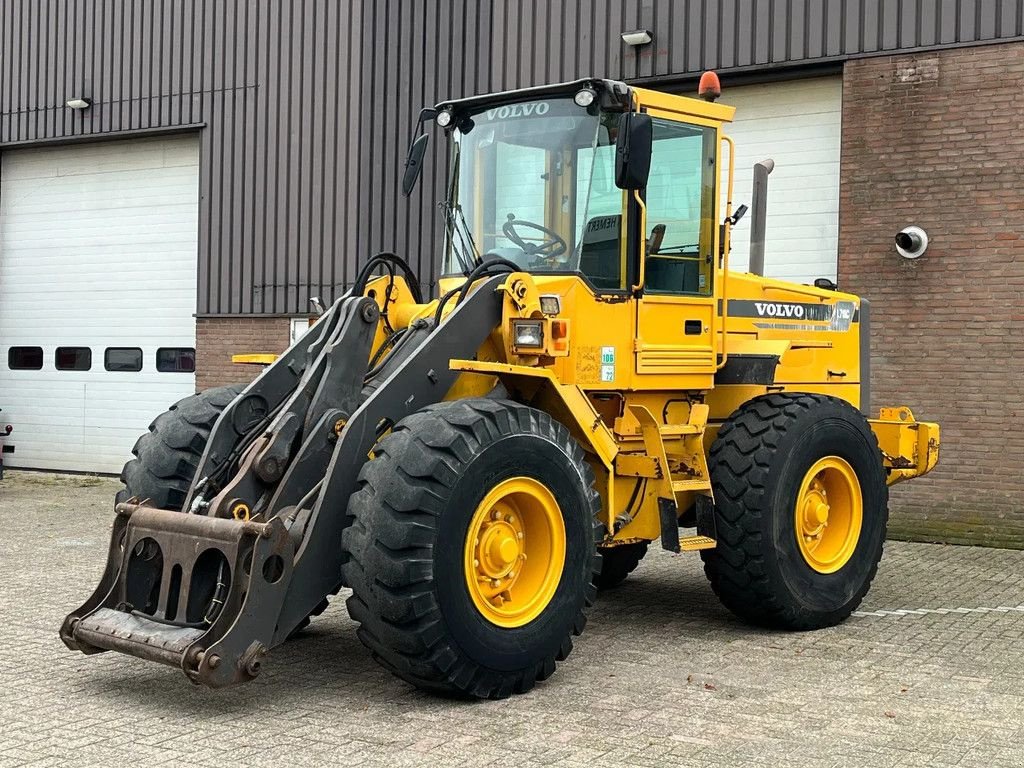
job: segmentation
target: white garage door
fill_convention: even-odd
[[[842,78],[833,77],[732,88],[725,81],[722,103],[737,107],[736,121],[726,131],[736,141],[736,165],[734,207],[741,203],[751,204],[752,165],[770,157],[777,164],[769,178],[765,272],[769,276],[808,283],[821,276],[836,280],[837,268]],[[748,269],[750,215],[735,229],[730,264],[736,270]]]
[[[8,466],[103,472],[119,472],[135,441],[158,412],[195,389],[194,365],[198,214],[198,142],[195,135],[0,152],[0,410],[0,420],[15,428],[8,440],[16,449],[4,459]]]

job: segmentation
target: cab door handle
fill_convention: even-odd
[[[684,323],[684,333],[687,335],[700,335],[703,331],[703,324],[701,320],[686,320]]]

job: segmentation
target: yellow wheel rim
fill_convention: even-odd
[[[557,589],[564,568],[566,544],[565,526],[558,503],[547,487],[532,478],[516,477],[504,481],[493,487],[479,504],[469,524],[464,550],[464,570],[469,594],[478,611],[491,623],[507,629],[522,626],[538,617],[549,604]]]
[[[811,568],[821,573],[832,573],[839,570],[849,561],[857,547],[863,523],[863,502],[860,484],[855,472],[848,462],[838,456],[828,456],[816,462],[806,473],[797,496],[795,511],[795,530],[800,553]]]

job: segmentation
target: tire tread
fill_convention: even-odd
[[[728,499],[728,503],[715,503],[718,547],[702,552],[705,573],[715,594],[728,609],[748,622],[766,627],[803,630],[833,625],[848,617],[865,596],[877,571],[878,559],[874,560],[867,578],[854,597],[842,610],[825,617],[809,615],[799,610],[774,588],[766,560],[766,546],[763,540],[761,501],[767,490],[769,472],[775,462],[780,441],[800,418],[825,407],[837,407],[857,423],[864,422],[864,431],[871,445],[878,451],[877,439],[861,414],[845,401],[825,395],[801,393],[779,393],[758,397],[741,406],[722,426],[709,454],[709,465],[715,499]],[[882,543],[885,538],[885,518],[883,514]]]
[[[564,427],[547,414],[515,402],[488,398],[476,398],[431,405],[402,420],[374,448],[374,458],[362,468],[348,511],[354,522],[343,532],[345,582],[354,590],[346,605],[352,618],[360,624],[357,636],[383,666],[397,676],[420,688],[448,695],[498,699],[530,690],[538,680],[545,680],[573,646],[569,637],[564,639],[557,654],[515,674],[490,669],[464,656],[446,633],[433,586],[432,565],[432,536],[436,519],[442,513],[445,494],[454,487],[460,475],[460,466],[468,463],[481,448],[501,437],[526,432],[557,442],[580,470],[591,497],[594,545],[600,538],[600,498],[594,487],[594,477],[581,448]],[[580,634],[585,623],[584,611],[595,600],[599,560],[595,546],[585,599],[572,623],[572,634]]]

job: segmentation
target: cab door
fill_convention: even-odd
[[[653,122],[653,149],[650,175],[643,196],[643,234],[640,245],[642,295],[637,304],[635,353],[637,374],[642,378],[661,374],[671,376],[671,382],[649,382],[650,386],[680,388],[710,388],[717,364],[715,286],[718,243],[716,182],[719,159],[718,129],[711,123],[703,124],[688,116],[685,122],[669,114],[650,110]]]

